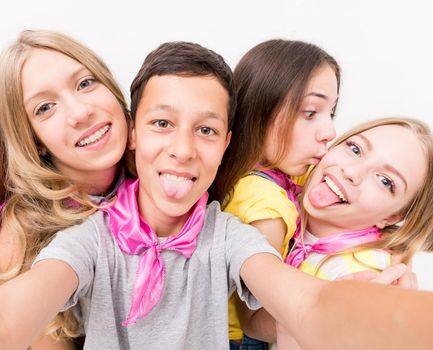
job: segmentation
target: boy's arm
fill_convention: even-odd
[[[243,331],[250,337],[271,343],[277,343],[276,326],[275,319],[263,308],[256,310],[250,310],[239,298],[235,298],[236,302],[236,306]],[[384,284],[389,284],[394,283],[397,279],[401,278],[404,269],[404,265],[394,265],[389,267],[381,273],[370,271],[363,271],[342,277],[340,280],[361,280]],[[291,349],[295,345],[291,345],[286,347]]]
[[[433,333],[430,328],[433,323],[433,293],[415,291],[370,283],[351,281],[328,282],[311,277],[284,264],[270,254],[256,254],[247,259],[241,269],[241,277],[246,285],[268,311],[292,333],[303,348],[338,349],[354,349],[383,348],[406,349],[410,348],[423,349],[431,348],[433,341]]]
[[[43,260],[35,265],[33,269],[15,278],[0,286],[0,348],[5,350],[14,349],[26,349],[37,338],[74,292],[78,285],[78,279],[73,269],[67,264],[58,260]]]

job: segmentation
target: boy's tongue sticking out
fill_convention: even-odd
[[[160,182],[163,190],[168,197],[176,199],[180,199],[187,195],[191,189],[193,185],[195,178],[190,177],[178,176],[171,174],[166,173],[162,173],[160,176]]]

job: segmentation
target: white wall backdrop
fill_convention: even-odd
[[[338,133],[363,120],[390,115],[405,115],[420,118],[433,126],[433,45],[431,37],[433,30],[429,1],[415,0],[411,1],[391,0],[337,1],[303,0],[233,1],[223,0],[141,1],[125,0],[121,1],[79,0],[68,1],[40,0],[31,2],[20,0],[4,0],[1,7],[0,36],[0,49],[13,41],[22,29],[48,29],[61,31],[74,37],[95,50],[109,65],[127,96],[130,83],[138,70],[146,54],[164,41],[180,40],[195,41],[222,54],[233,68],[241,56],[254,45],[264,40],[278,37],[311,41],[333,54],[342,67],[343,75],[340,101],[336,123]],[[415,259],[414,268],[418,275],[421,288],[433,290],[433,255],[419,254]]]

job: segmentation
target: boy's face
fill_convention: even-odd
[[[141,213],[158,234],[173,234],[177,232],[158,232],[158,228],[171,222],[175,223],[186,218],[191,208],[207,190],[213,181],[225,150],[231,137],[227,132],[228,124],[228,93],[215,77],[184,77],[173,75],[163,76],[153,76],[146,85],[137,109],[135,125],[131,132],[130,148],[136,150],[136,163],[138,175],[140,179],[139,204]]]

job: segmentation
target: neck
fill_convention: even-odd
[[[85,172],[76,172],[72,174],[67,175],[73,182],[77,184],[87,193],[93,195],[98,195],[105,194],[110,188],[116,179],[117,171],[117,166],[113,166],[112,168],[99,171]]]
[[[145,220],[148,225],[152,228],[157,236],[162,237],[167,237],[179,233],[189,216],[191,212],[191,210],[184,214],[180,216],[169,216],[159,210],[157,206],[153,203],[146,196],[140,195],[141,189],[139,189],[138,198],[138,205],[141,217]]]
[[[319,238],[325,237],[331,235],[341,233],[358,231],[363,230],[368,228],[365,227],[358,227],[347,225],[338,225],[326,223],[322,221],[312,218],[308,218],[308,220],[306,228],[310,233]]]

